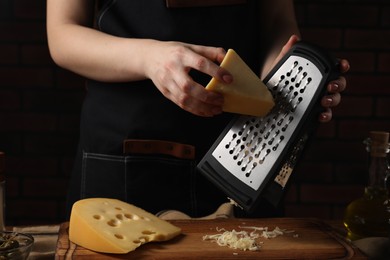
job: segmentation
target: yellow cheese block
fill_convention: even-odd
[[[213,77],[205,89],[213,91],[223,94],[224,100],[223,111],[247,115],[258,116],[264,116],[272,109],[275,104],[272,95],[265,84],[260,79],[239,56],[233,49],[229,49],[225,57],[220,66],[222,67],[231,73],[233,77],[233,82],[229,84],[219,81]]]
[[[69,240],[76,244],[88,249],[99,252],[123,254],[134,250],[142,244],[153,241],[166,241],[180,234],[181,229],[169,223],[142,209],[135,206],[116,199],[100,198],[90,198],[77,201],[73,206],[69,226]]]

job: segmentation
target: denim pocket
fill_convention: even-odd
[[[83,153],[81,187],[81,195],[83,198],[92,197],[106,197],[119,199],[133,204],[153,213],[156,213],[162,210],[173,209],[182,211],[188,214],[194,214],[196,206],[194,181],[195,175],[195,161],[178,159],[169,157],[145,156],[122,156],[88,153]]]

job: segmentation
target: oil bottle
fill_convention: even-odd
[[[369,157],[368,180],[367,186],[365,187],[363,196],[351,202],[346,208],[344,216],[344,225],[348,232],[347,239],[354,240],[367,237],[390,237],[390,201],[389,197],[390,183],[390,168],[388,160],[388,156],[390,148],[389,141],[389,133],[380,131],[371,131],[368,138],[364,141]]]

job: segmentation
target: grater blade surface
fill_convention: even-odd
[[[326,83],[335,76],[335,62],[328,54],[318,47],[307,43],[300,42],[295,45],[275,67],[263,81],[271,92],[275,101],[275,106],[266,117],[257,117],[241,115],[234,118],[224,130],[211,148],[198,165],[200,171],[226,193],[228,197],[248,212],[252,211],[261,197],[265,197],[273,204],[277,204],[282,196],[285,188],[292,173],[295,164],[302,151],[305,144],[317,122],[317,116],[320,108],[319,101],[326,91]]]

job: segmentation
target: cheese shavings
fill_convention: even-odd
[[[274,238],[288,233],[294,233],[295,231],[291,230],[281,229],[278,227],[276,227],[272,230],[268,230],[268,227],[243,226],[239,226],[240,229],[250,229],[253,231],[249,233],[246,231],[237,231],[233,229],[232,231],[228,231],[224,229],[217,229],[218,232],[223,232],[216,234],[203,236],[204,241],[208,240],[216,243],[220,246],[226,246],[233,249],[237,249],[245,251],[260,251],[260,245],[255,240],[261,237],[268,239]],[[294,237],[298,237],[295,234]]]
[[[281,229],[278,227],[277,226],[271,231],[268,230],[268,227],[263,227],[245,226],[240,226],[241,229],[251,229],[255,230],[252,232],[261,231],[261,237],[269,239],[270,238],[274,238],[288,233],[292,233],[296,232],[292,230]]]
[[[245,231],[237,231],[233,229],[232,231],[227,231],[223,229],[219,230],[217,229],[218,232],[225,231],[222,233],[211,235],[207,235],[203,236],[203,240],[210,240],[216,242],[220,246],[226,246],[233,249],[239,249],[245,251],[249,250],[250,251],[256,251],[260,250],[260,246],[256,243],[255,239],[259,237],[259,234],[249,233]]]

